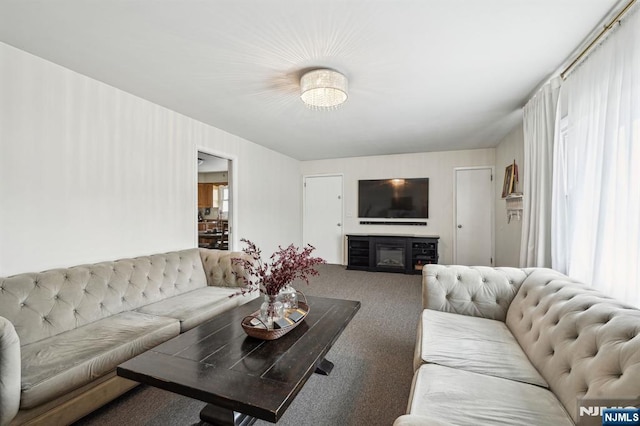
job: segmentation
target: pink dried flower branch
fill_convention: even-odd
[[[299,249],[292,244],[285,248],[279,246],[277,251],[270,256],[268,262],[263,262],[260,249],[251,241],[242,238],[242,241],[248,245],[243,251],[246,256],[239,258],[233,258],[232,262],[242,268],[246,274],[233,273],[242,279],[245,285],[238,294],[244,294],[258,289],[263,293],[269,295],[276,295],[285,287],[296,279],[300,279],[309,284],[309,277],[318,275],[318,271],[315,269],[315,265],[327,263],[324,259],[317,257],[312,257],[311,253],[316,249],[310,245]]]

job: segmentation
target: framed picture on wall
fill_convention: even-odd
[[[507,198],[505,197],[514,191],[514,185],[515,173],[514,164],[510,164],[510,165],[506,167],[505,172],[504,182],[503,183],[502,198]]]

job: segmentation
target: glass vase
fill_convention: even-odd
[[[298,295],[296,290],[289,284],[280,290],[280,294],[279,292],[278,298],[282,303],[285,310],[298,309]]]
[[[273,323],[284,316],[284,308],[282,302],[279,301],[277,295],[268,295],[267,293],[264,297],[264,300],[260,308],[260,319],[264,322],[268,329],[273,329]]]

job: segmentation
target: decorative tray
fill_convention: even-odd
[[[302,301],[298,301],[298,309],[303,311],[303,316],[296,322],[288,326],[281,328],[267,329],[266,325],[259,319],[259,311],[257,311],[243,319],[241,324],[246,334],[252,337],[264,340],[274,340],[283,336],[292,330],[297,326],[304,321],[309,312],[309,308],[308,304]],[[254,319],[256,319],[260,322],[260,326],[253,326],[249,323]]]

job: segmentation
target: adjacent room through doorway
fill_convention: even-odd
[[[198,188],[197,203],[198,225],[198,247],[229,250],[229,244],[232,226],[230,226],[232,203],[230,187],[231,182],[230,178],[231,160],[198,151]]]

